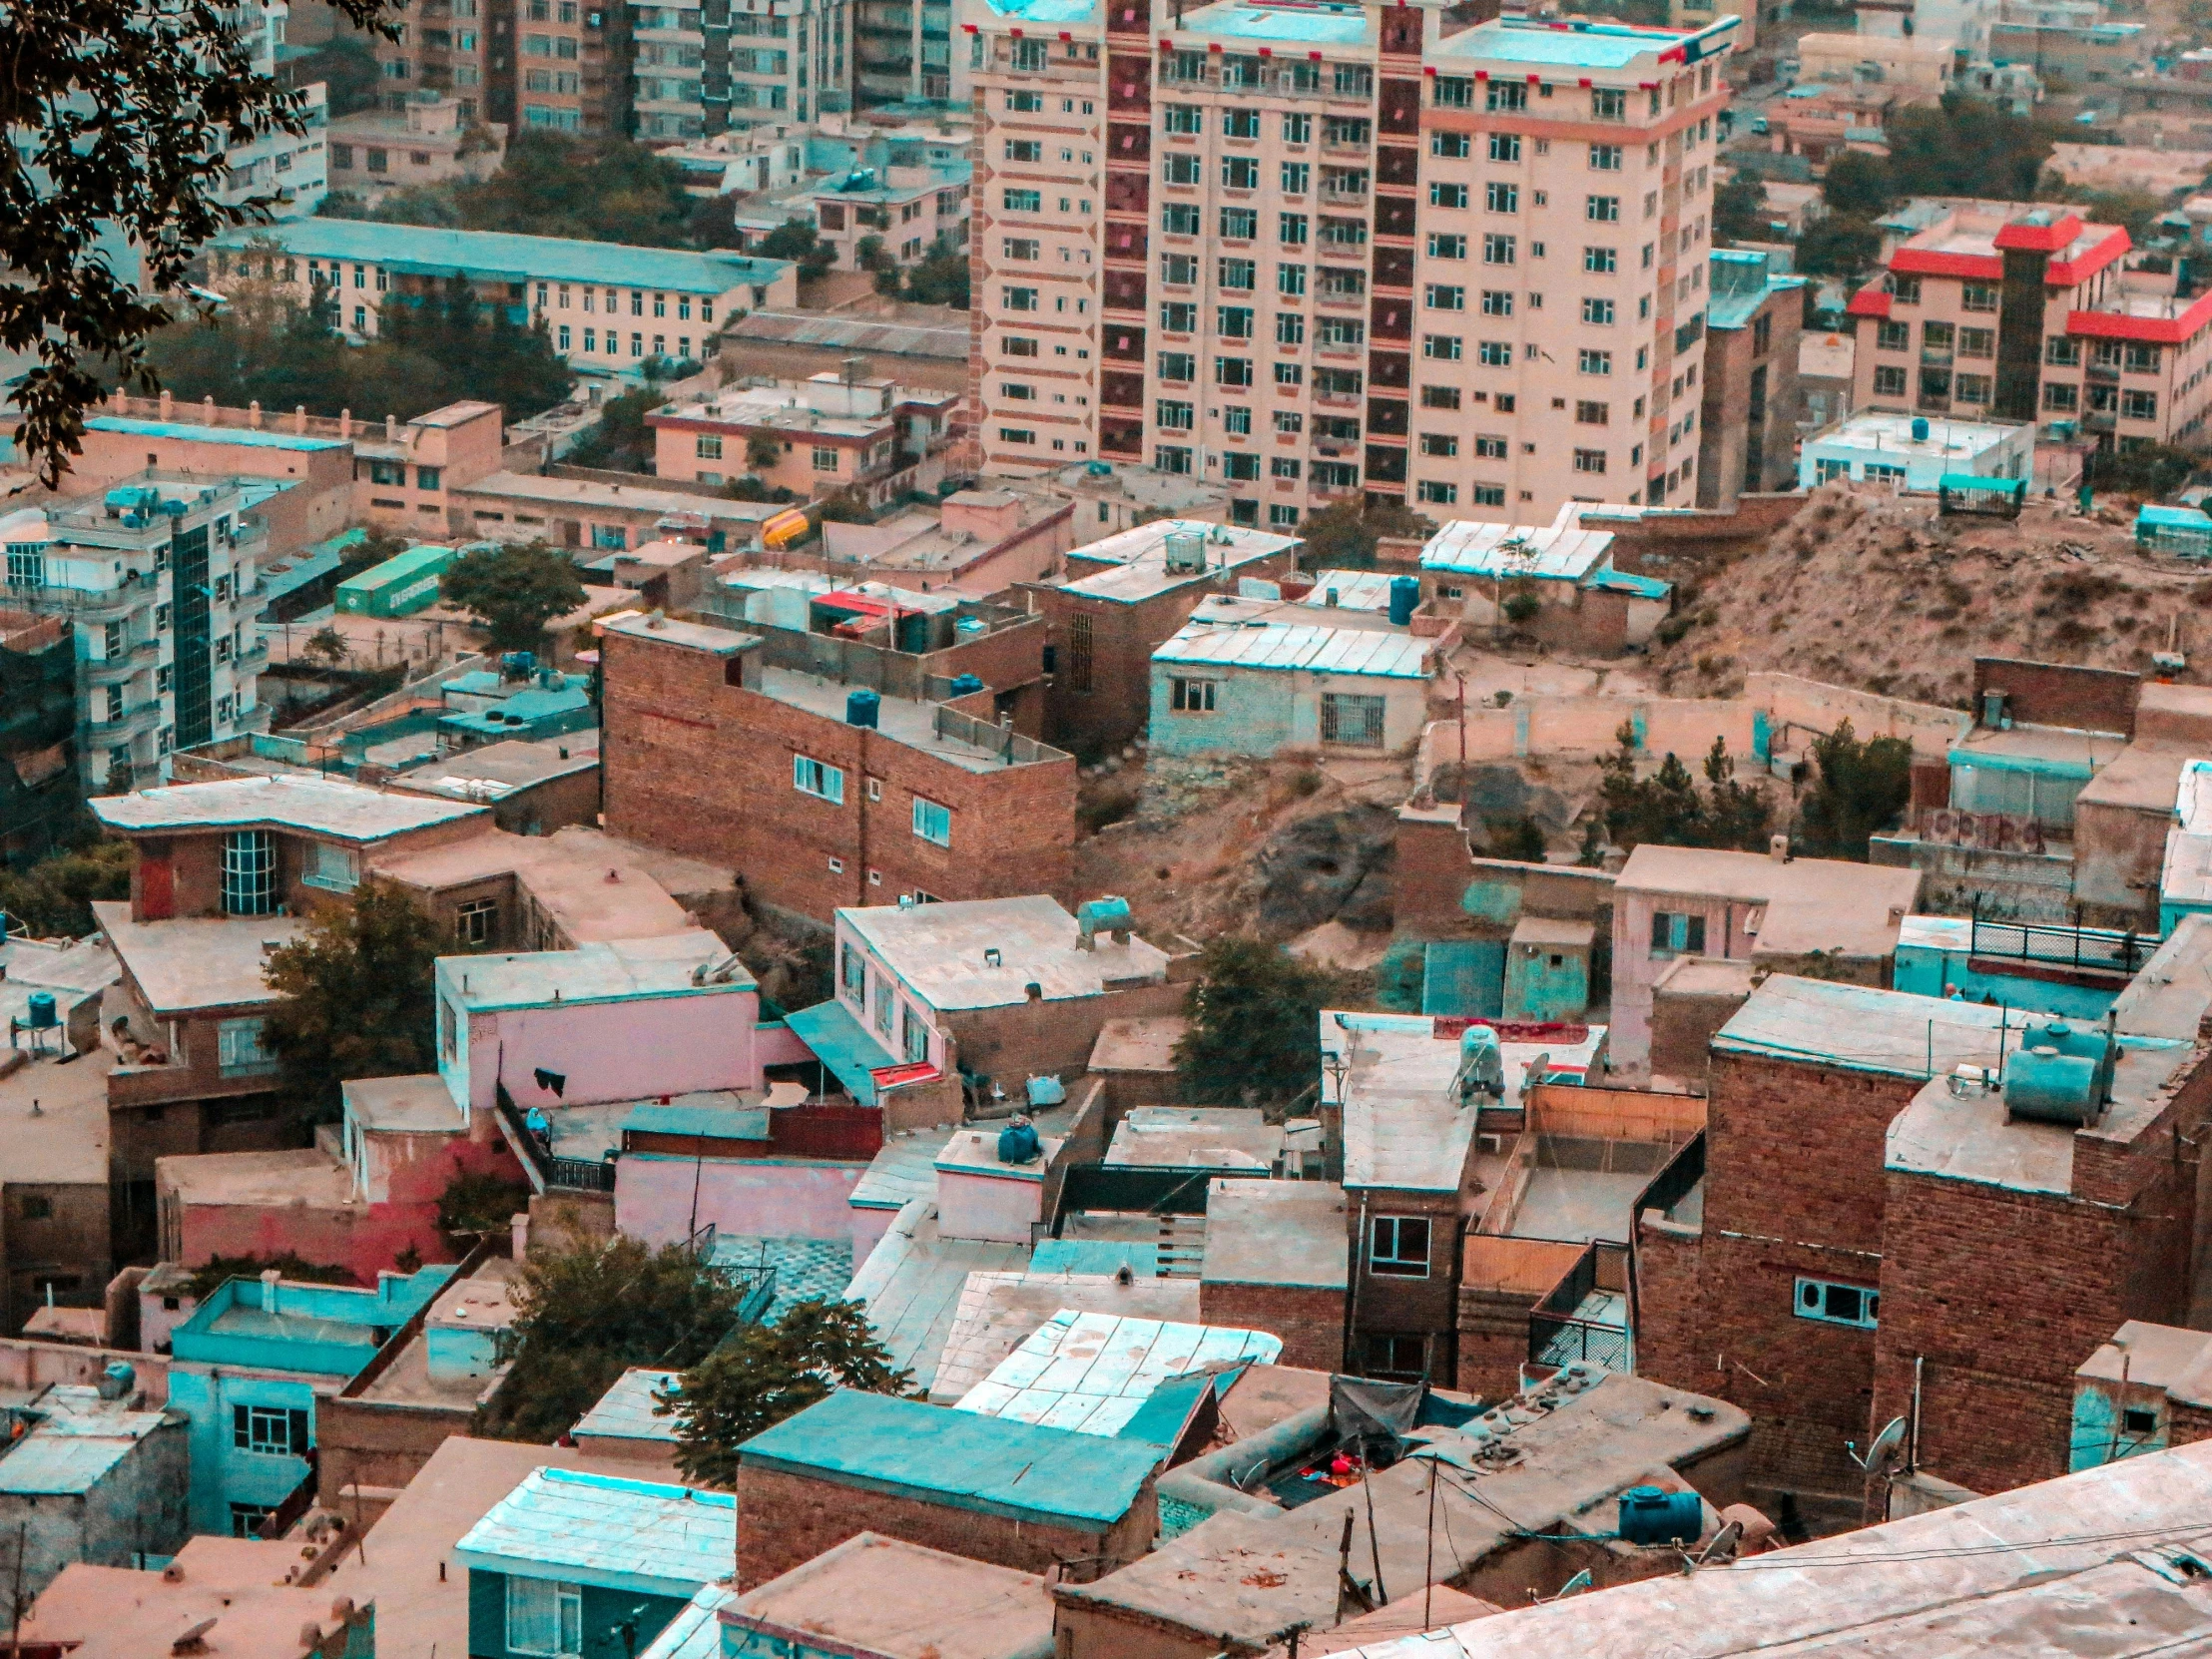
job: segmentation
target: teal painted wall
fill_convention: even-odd
[[[1931,945],[1900,944],[1895,958],[1893,989],[1921,995],[1940,998],[1949,984],[1956,984],[1967,999],[1979,1002],[1985,993],[1994,995],[1999,1006],[2086,1020],[2101,1019],[2116,998],[2113,992],[2006,975],[1985,974],[1971,970],[1966,952],[1944,950]]]
[[[586,1584],[581,1586],[582,1659],[635,1659],[688,1604],[690,1597],[671,1597]],[[471,1567],[468,1576],[470,1659],[530,1659],[534,1656],[516,1653],[505,1645],[506,1574]],[[626,1639],[620,1625],[636,1616],[635,1635]]]
[[[1420,1013],[1432,1015],[1469,1015],[1490,1018],[1500,1016],[1505,947],[1502,940],[1433,941],[1426,946]]]
[[[1543,947],[1511,946],[1505,961],[1502,1017],[1509,1020],[1546,1021],[1579,1020],[1587,1010],[1589,993],[1587,959],[1578,951],[1552,951]]]
[[[1520,911],[1522,887],[1520,881],[1479,877],[1469,882],[1462,894],[1459,907],[1469,916],[1486,923],[1508,927],[1517,921]]]

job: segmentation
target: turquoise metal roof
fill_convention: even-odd
[[[1616,568],[1608,568],[1593,579],[1590,585],[1595,588],[1627,592],[1643,598],[1665,600],[1672,591],[1672,584],[1660,579],[1620,570]]]
[[[1271,41],[1286,41],[1315,44],[1348,44],[1364,42],[1370,28],[1364,7],[1311,7],[1285,8],[1241,4],[1213,8],[1185,21],[1185,27],[1193,33]]]
[[[991,9],[998,15],[1040,23],[1070,23],[1094,21],[1097,16],[1097,0],[988,0]]]
[[[1619,25],[1581,24],[1555,26],[1501,21],[1467,30],[1439,44],[1436,56],[1581,69],[1624,69],[1697,37],[1690,31],[1639,29]],[[1734,17],[1724,21],[1733,29]]]
[[[191,422],[148,420],[108,415],[88,417],[86,428],[102,432],[220,443],[239,447],[306,451],[330,450],[345,447],[341,441],[270,429],[220,427]]]
[[[741,1445],[740,1460],[896,1495],[925,1494],[929,1500],[1007,1518],[1103,1531],[1129,1511],[1158,1462],[1157,1446],[1054,1428],[855,1390],[840,1390]]]
[[[764,1141],[770,1138],[767,1108],[749,1109],[732,1107],[652,1103],[636,1106],[621,1123],[622,1130],[694,1137]]]
[[[1415,636],[1373,631],[1269,623],[1258,627],[1189,625],[1153,652],[1155,664],[1188,664],[1394,679],[1425,679],[1429,641]]]
[[[876,1104],[871,1071],[897,1063],[875,1038],[835,999],[788,1014],[786,1025],[830,1070],[860,1105]]]
[[[496,1505],[455,1545],[455,1560],[468,1568],[525,1577],[554,1579],[619,1590],[685,1598],[730,1573],[736,1545],[736,1494],[541,1466]]]
[[[1139,1278],[1159,1277],[1159,1245],[1152,1243],[1119,1240],[1051,1239],[1039,1242],[1032,1256],[1031,1271],[1038,1274],[1074,1273],[1111,1275],[1126,1265]]]
[[[213,239],[215,248],[236,251],[256,242],[274,241],[291,256],[375,264],[391,271],[441,277],[459,271],[480,281],[544,279],[719,294],[743,283],[768,284],[793,266],[787,262],[727,254],[644,248],[603,242],[433,228],[326,218],[305,218],[238,230]]]
[[[2178,528],[2199,531],[2212,530],[2212,517],[2195,508],[2145,504],[2139,510],[2136,526],[2138,530],[2147,527]],[[1969,479],[1961,484],[1985,484],[1987,480]]]

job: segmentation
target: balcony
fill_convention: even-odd
[[[2116,412],[2111,410],[2090,410],[2082,416],[2082,425],[2085,430],[2098,433],[2113,433],[2116,428]]]
[[[115,745],[152,731],[159,722],[162,710],[159,701],[143,703],[126,711],[118,720],[92,720],[86,727],[88,740],[95,745]]]
[[[120,655],[104,659],[86,661],[85,666],[88,681],[104,686],[157,665],[160,653],[159,639],[149,638],[133,645]]]
[[[1370,190],[1365,183],[1336,182],[1323,184],[1319,194],[1321,203],[1326,206],[1364,206],[1370,199]]]
[[[1924,365],[1948,367],[1953,359],[1953,352],[1948,349],[1923,346],[1920,359]]]
[[[2089,383],[2111,386],[2118,384],[2121,371],[2117,365],[2092,362],[2085,367],[2085,378]]]

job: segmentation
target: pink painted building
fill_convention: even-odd
[[[1903,919],[1919,905],[1920,872],[1844,861],[1790,857],[1787,836],[1777,835],[1768,854],[1644,843],[1634,849],[1615,884],[1613,902],[1611,1027],[1607,1061],[1612,1072],[1639,1075],[1649,1072],[1653,984],[1671,962],[1683,956],[1748,961],[1785,973],[1817,968],[1823,977],[1887,988]]]

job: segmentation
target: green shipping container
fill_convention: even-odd
[[[334,606],[339,613],[384,618],[404,617],[427,607],[437,599],[440,575],[456,558],[456,550],[442,546],[416,546],[337,585]]]

